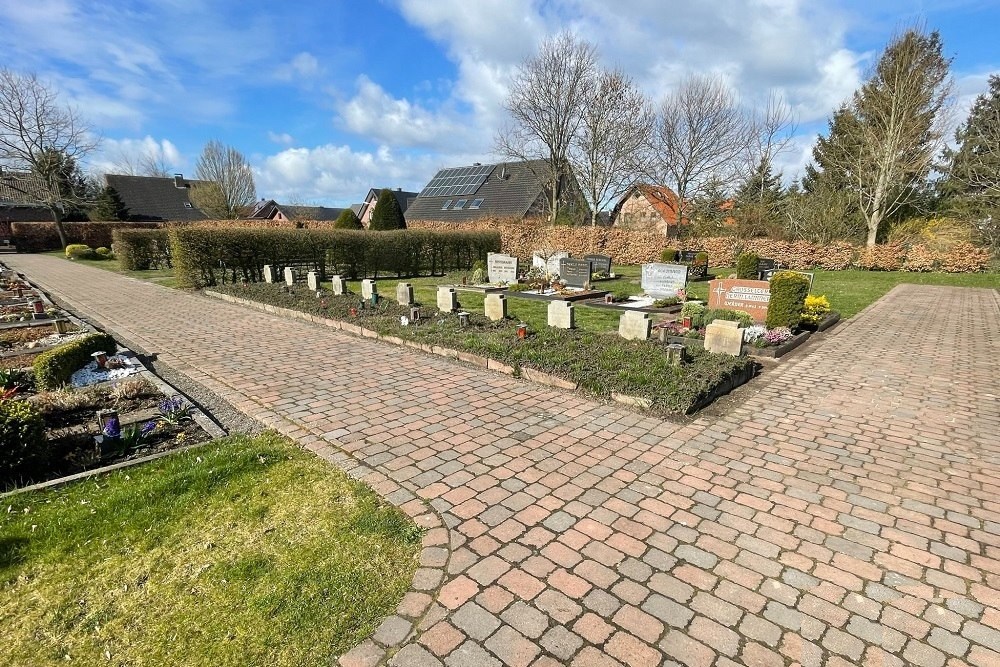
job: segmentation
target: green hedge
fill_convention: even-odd
[[[33,369],[37,387],[44,390],[56,389],[68,382],[73,373],[86,365],[91,359],[92,353],[103,350],[110,355],[116,351],[116,343],[111,335],[104,333],[93,333],[40,354],[33,361]]]
[[[354,279],[394,274],[398,277],[445,273],[452,270],[469,269],[476,260],[485,260],[488,253],[502,250],[499,232],[404,230],[374,233],[363,231],[329,229],[175,228],[169,231],[171,255],[179,285],[186,287],[199,287],[239,281],[258,282],[263,280],[263,265],[280,268],[291,262],[303,262],[319,272],[323,279],[333,271]]]
[[[43,465],[49,457],[50,451],[45,434],[45,426],[43,418],[31,404],[21,400],[0,400],[0,482],[6,483],[19,480],[29,475]]]
[[[70,243],[84,244],[94,248],[102,246],[110,247],[112,243],[112,234],[114,230],[140,228],[147,229],[160,227],[160,223],[122,222],[63,222],[63,228]],[[60,249],[63,248],[54,222],[12,222],[11,227],[11,240],[19,252],[29,253]]]
[[[781,327],[796,328],[800,323],[806,296],[808,295],[810,282],[807,276],[792,272],[781,272],[774,275],[770,282],[770,299],[767,312],[766,325],[769,329]]]
[[[123,270],[144,270],[171,267],[170,244],[167,229],[120,229],[113,231],[113,245],[115,254],[118,259]]]
[[[736,261],[736,273],[738,279],[751,280],[756,280],[758,277],[758,269],[759,256],[754,253],[747,252],[739,255]]]

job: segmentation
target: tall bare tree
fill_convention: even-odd
[[[920,201],[935,157],[942,147],[952,84],[949,73],[950,61],[942,55],[942,44],[938,32],[924,33],[920,28],[911,28],[891,41],[863,85],[853,96],[850,102],[837,111],[831,124],[830,136],[818,143],[814,155],[818,168],[825,177],[848,188],[867,224],[867,246],[875,245],[879,232],[888,218]]]
[[[639,170],[636,160],[649,140],[654,115],[650,104],[643,94],[623,72],[615,70],[600,72],[585,101],[578,130],[570,146],[569,161],[579,185],[591,209],[591,224],[595,225],[600,212],[604,211],[623,194],[636,181]]]
[[[692,201],[710,185],[718,183],[733,183],[741,172],[752,133],[752,123],[722,79],[713,75],[693,75],[683,80],[662,102],[647,150],[645,175],[653,184],[670,186],[677,196],[678,222],[689,219]],[[663,202],[673,207],[675,202]]]
[[[39,203],[49,209],[63,247],[69,243],[62,223],[67,213],[72,209],[87,205],[93,193],[86,188],[82,180],[72,175],[77,171],[80,160],[96,148],[98,140],[73,108],[59,103],[57,93],[33,74],[23,74],[4,68],[0,72],[0,165],[13,170],[4,173],[6,178],[42,180],[44,191],[38,193]]]
[[[192,188],[191,197],[196,205],[211,217],[223,219],[236,219],[246,214],[256,201],[256,190],[252,170],[248,162],[241,152],[216,140],[211,140],[204,148],[196,164],[196,177],[201,180],[210,181],[213,185]]]
[[[597,61],[594,46],[565,31],[544,42],[537,53],[521,63],[513,77],[504,106],[511,119],[511,123],[497,134],[496,149],[498,154],[516,160],[540,160],[544,166],[538,175],[545,183],[551,221],[557,220],[570,173],[569,151],[591,92],[597,69]]]
[[[171,176],[171,169],[161,148],[147,148],[137,155],[121,150],[115,159],[114,166],[117,173],[125,175],[158,177],[165,178]]]
[[[788,150],[796,125],[792,111],[781,98],[772,92],[762,107],[755,108],[748,119],[748,138],[746,148],[747,152],[742,166],[746,171],[742,179],[745,186],[751,183],[756,187],[758,199],[765,199],[767,195],[766,178],[756,177],[762,174],[772,173],[778,156]],[[780,171],[775,175],[780,178]]]

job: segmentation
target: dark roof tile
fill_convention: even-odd
[[[106,174],[105,179],[106,183],[117,191],[129,211],[131,220],[152,221],[168,220],[175,221],[190,221],[207,219],[206,215],[192,204],[189,195],[191,189],[206,185],[208,181],[182,179],[183,187],[176,187],[174,178]]]

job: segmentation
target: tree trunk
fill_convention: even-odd
[[[69,242],[63,224],[61,211],[56,208],[52,208],[51,211],[53,219],[60,241],[63,251],[68,246]]]

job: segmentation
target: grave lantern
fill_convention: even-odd
[[[522,323],[517,326],[517,338],[523,340],[527,338],[527,323]]]
[[[420,318],[420,309],[417,307],[410,307],[410,313],[409,317],[410,321],[416,323]]]
[[[458,313],[459,321],[460,326],[465,327],[469,325],[470,317],[470,313],[462,311]]]
[[[34,315],[45,315],[45,309],[44,302],[40,299],[35,298],[31,303]]]
[[[682,318],[682,326],[686,328],[691,328],[692,324],[692,318],[689,316],[687,316]]]
[[[19,298],[23,298],[24,294],[23,293],[23,287],[19,285],[18,285],[16,289],[18,299]]]
[[[667,347],[668,362],[674,366],[681,366],[685,359],[686,349],[684,345],[676,343],[670,343]]]
[[[352,307],[349,308],[349,315],[352,317],[357,317],[358,315],[358,308],[352,306]]]
[[[320,290],[316,290],[315,294],[317,299],[320,299],[322,296],[322,291]]]
[[[91,355],[97,365],[97,369],[105,369],[106,367],[108,357],[106,351],[97,351]]]
[[[614,298],[613,294],[609,293],[605,295],[605,303],[607,304],[611,304],[614,302]]]

